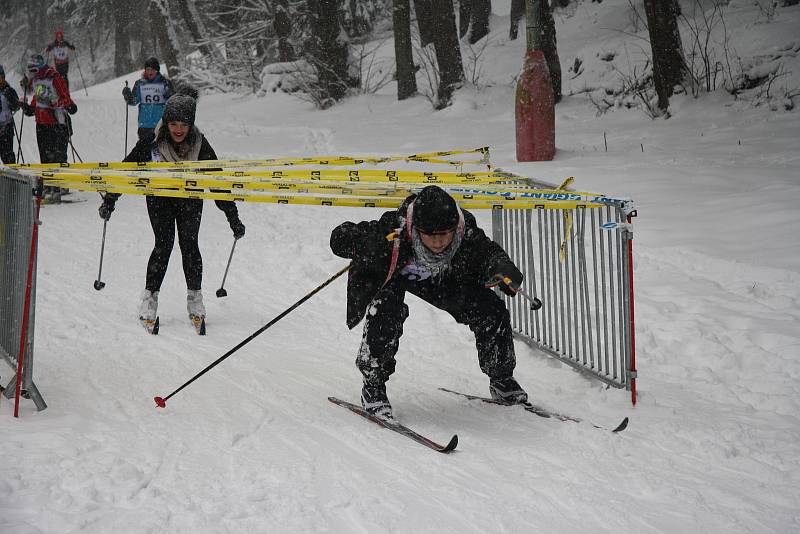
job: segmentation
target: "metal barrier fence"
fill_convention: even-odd
[[[492,217],[493,239],[502,245],[526,277],[523,289],[544,303],[539,311],[532,311],[527,300],[505,297],[516,335],[532,347],[539,349],[579,370],[612,386],[632,391],[632,403],[636,403],[635,337],[633,314],[632,228],[630,218],[635,215],[627,203],[615,202],[600,208],[511,210],[495,210]]]
[[[32,256],[31,246],[35,247],[34,225],[38,223],[37,219],[33,179],[4,168],[0,172],[0,356],[11,366],[13,377],[4,390],[4,394],[8,399],[16,395],[18,359],[22,355],[23,364],[21,386],[24,397],[32,399],[39,411],[44,410],[47,406],[33,381],[33,359],[36,277],[36,256]],[[27,323],[25,319],[25,303],[30,261],[33,261]]]

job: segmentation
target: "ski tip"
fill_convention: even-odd
[[[625,417],[623,420],[612,432],[616,433],[621,432],[627,428],[629,421],[628,417]]]
[[[166,406],[166,400],[159,396],[157,396],[153,398],[155,402],[158,408],[165,408]]]
[[[454,434],[449,443],[443,448],[438,452],[446,453],[453,452],[451,451],[455,450],[458,444],[458,435]]]

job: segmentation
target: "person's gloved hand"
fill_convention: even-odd
[[[228,221],[231,229],[233,233],[234,238],[237,240],[245,236],[245,225],[241,221],[237,215],[234,215],[230,217],[229,216]]]
[[[21,108],[22,106],[23,112],[26,116],[33,116],[35,113],[35,108],[31,105],[27,103],[22,103]]]
[[[110,219],[111,215],[115,208],[116,199],[109,196],[106,196],[98,210],[99,215],[102,219],[107,221]]]
[[[29,83],[29,78],[28,80],[27,75],[23,75],[23,76],[20,81],[20,87],[24,90],[22,91],[26,91],[27,88]]]
[[[76,104],[74,103],[70,104],[72,105],[66,106],[66,111],[71,115],[73,115],[78,112],[77,111],[78,109]]]
[[[127,86],[122,89],[122,94],[127,103],[132,101],[132,90],[128,87]]]
[[[523,281],[523,275],[515,265],[509,261],[501,260],[494,266],[493,273],[490,280],[485,283],[486,287],[497,287],[505,294],[514,297],[519,291]]]

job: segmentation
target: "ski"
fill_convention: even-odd
[[[453,435],[448,444],[443,446],[434,442],[428,438],[401,424],[391,419],[381,418],[369,413],[360,406],[334,397],[328,397],[328,401],[341,406],[383,427],[391,430],[409,438],[429,448],[442,453],[450,453],[455,449],[458,443],[458,439],[457,435]]]
[[[197,334],[202,336],[206,335],[206,329],[205,318],[201,316],[190,315],[190,320],[192,324],[195,328]]]
[[[159,331],[159,319],[157,316],[155,320],[151,320],[140,318],[138,319],[142,325],[148,333],[153,335],[157,335]]]
[[[527,411],[535,414],[538,416],[546,418],[553,418],[558,420],[579,423],[583,421],[582,419],[551,411],[529,402],[518,404]],[[482,402],[504,406],[513,406],[513,404],[508,404],[492,398],[469,394],[452,390],[445,388],[439,388],[440,390],[473,400],[477,400]],[[629,420],[626,416],[620,424],[616,426],[613,430],[608,428],[593,424],[594,427],[610,431],[614,433],[621,432],[627,428]]]

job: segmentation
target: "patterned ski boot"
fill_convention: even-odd
[[[371,414],[381,418],[388,419],[392,419],[392,408],[387,397],[385,384],[379,386],[375,386],[364,384],[361,395],[361,402],[364,409]]]
[[[144,327],[150,334],[157,335],[159,327],[159,322],[157,314],[159,292],[157,291],[152,292],[148,290],[144,290],[142,294],[142,300],[139,307],[139,320]]]
[[[205,335],[206,333],[205,321],[206,311],[203,302],[203,297],[200,290],[188,290],[187,297],[187,309],[190,320],[195,328],[198,335]]]

